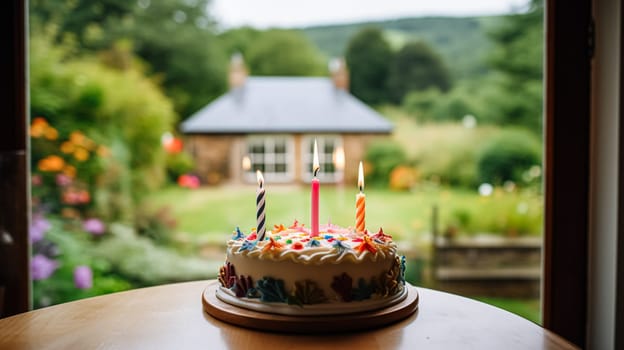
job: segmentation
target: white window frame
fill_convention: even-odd
[[[320,135],[306,135],[301,138],[301,168],[302,180],[305,182],[311,182],[313,177],[311,164],[313,159],[313,154],[309,151],[315,139],[317,140],[319,153],[319,160],[321,168],[317,176],[321,182],[330,183],[338,183],[343,181],[344,177],[344,169],[337,169],[333,158],[336,148],[341,147],[344,149],[342,136],[338,134],[324,134]],[[334,150],[331,154],[324,152],[325,148],[325,143],[331,139],[334,144]],[[334,164],[334,172],[328,173],[324,171],[323,166],[326,163],[330,163]]]
[[[250,158],[251,166],[249,170],[243,170],[243,176],[245,181],[251,183],[256,183],[256,168],[253,164],[261,162],[265,164],[265,168],[262,173],[266,182],[281,183],[290,182],[294,180],[294,142],[293,137],[289,135],[271,134],[259,135],[248,136],[245,141],[244,155]],[[285,154],[278,154],[274,153],[276,140],[285,140]],[[263,143],[265,153],[251,153],[251,145],[255,143]],[[282,163],[282,160],[285,165],[286,172],[274,172],[276,162]]]

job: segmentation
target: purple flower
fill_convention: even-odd
[[[64,174],[60,173],[56,175],[56,184],[59,186],[64,187],[70,185],[72,182],[72,178]]]
[[[59,265],[56,261],[52,260],[41,254],[38,254],[32,257],[31,264],[31,275],[33,280],[41,280],[46,279],[52,275]]]
[[[45,233],[49,230],[51,226],[49,222],[40,214],[36,214],[32,216],[32,221],[29,230],[31,243],[35,243],[39,241],[44,237]]]
[[[93,284],[93,278],[92,271],[90,267],[85,265],[75,267],[73,274],[74,276],[74,281],[76,288],[81,289],[90,289]]]
[[[91,218],[86,220],[83,222],[83,229],[88,232],[94,235],[100,235],[104,233],[106,229],[105,225],[104,224],[101,220],[95,218]]]

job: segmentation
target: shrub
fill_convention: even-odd
[[[502,132],[485,144],[478,157],[478,175],[479,181],[483,183],[502,184],[506,181],[512,181],[516,183],[523,183],[523,174],[528,171],[531,167],[541,163],[541,142],[535,135],[527,131],[519,129],[510,129]]]
[[[139,235],[149,238],[159,244],[167,244],[171,242],[171,238],[177,225],[177,222],[172,213],[170,207],[162,207],[154,211],[148,209],[144,207],[140,207],[136,212],[135,221],[135,227]]]
[[[407,157],[405,152],[402,147],[398,143],[390,141],[380,141],[370,145],[367,151],[365,158],[370,167],[369,171],[367,173],[367,182],[377,185],[387,186],[389,182],[390,174],[394,168],[407,162]]]
[[[176,181],[180,176],[189,172],[194,169],[194,165],[193,158],[186,152],[182,151],[175,153],[168,153],[166,156],[166,164],[167,174],[170,181]]]

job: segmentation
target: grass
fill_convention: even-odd
[[[398,240],[421,240],[431,232],[431,212],[434,205],[439,207],[441,228],[456,222],[459,216],[465,232],[505,232],[506,226],[515,225],[528,226],[522,233],[540,234],[543,202],[541,196],[526,192],[508,193],[498,189],[491,197],[480,197],[475,191],[452,189],[423,185],[420,189],[410,192],[395,192],[382,189],[366,189],[366,221],[368,229],[376,231],[381,227]],[[192,235],[211,236],[219,240],[227,238],[237,225],[245,232],[255,226],[255,186],[236,186],[206,187],[195,190],[172,187],[152,194],[145,201],[155,208],[168,206],[178,222],[178,230]],[[275,224],[290,225],[295,219],[309,226],[309,188],[305,186],[280,186],[267,184],[267,224],[271,227]],[[320,221],[333,223],[343,226],[352,226],[354,222],[355,188],[321,185]],[[524,222],[517,223],[517,217],[524,218]]]
[[[539,325],[541,321],[540,303],[539,299],[515,299],[503,298],[481,297],[475,297],[474,299],[484,302],[491,305],[496,306],[525,318]]]

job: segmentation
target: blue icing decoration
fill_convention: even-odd
[[[316,247],[320,246],[320,242],[319,241],[315,239],[311,239],[306,245],[306,247]]]
[[[247,240],[243,242],[239,250],[239,252],[243,251],[250,250],[254,249],[257,243],[257,241],[256,240],[252,241]]]
[[[325,235],[324,238],[327,240],[331,238],[332,238],[332,236],[328,234],[329,235]]]
[[[406,262],[406,258],[403,254],[403,256],[401,256],[400,269],[400,281],[404,283],[405,283],[405,276]]]
[[[273,278],[269,277],[264,277],[256,282],[256,289],[260,296],[260,300],[264,302],[288,302],[288,296],[284,289],[284,285],[283,280],[277,280]]]
[[[347,246],[342,243],[342,241],[338,240],[336,240],[333,245],[332,247],[337,250],[341,253],[345,252],[345,251],[350,249],[351,248]]]
[[[236,227],[234,235],[233,240],[237,240],[244,239],[245,237],[245,235],[240,231],[239,227]]]

